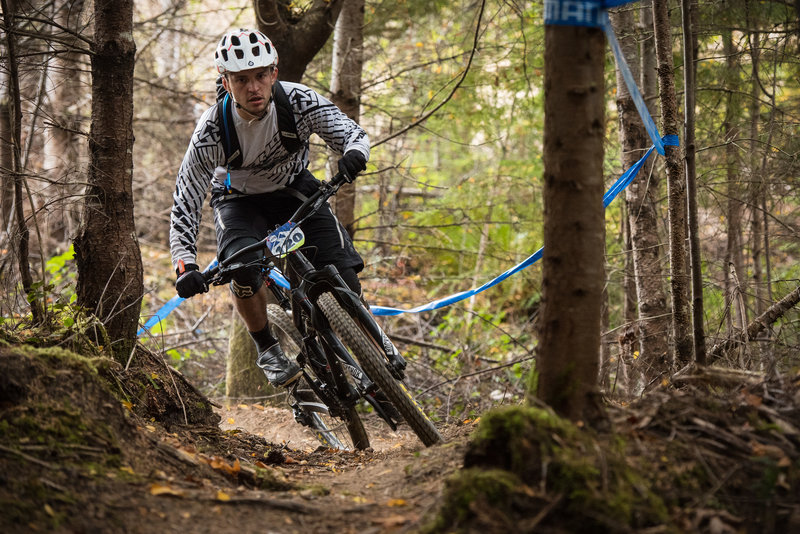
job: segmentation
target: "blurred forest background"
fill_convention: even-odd
[[[359,120],[371,137],[373,149],[367,172],[356,182],[355,243],[368,264],[361,278],[370,304],[409,308],[483,284],[529,256],[543,245],[544,26],[542,1],[365,1]],[[797,371],[800,322],[796,306],[745,339],[746,327],[800,284],[800,219],[800,6],[786,1],[702,1],[696,19],[696,190],[706,344],[716,363],[753,372]],[[21,103],[18,175],[24,179],[24,194],[14,197],[10,151],[3,150],[2,328],[17,332],[29,327],[29,304],[17,271],[15,209],[23,202],[35,288],[53,310],[66,310],[75,302],[77,273],[71,246],[79,231],[87,181],[92,95],[89,58],[94,25],[89,1],[2,1],[6,29],[13,13],[17,62],[2,61],[2,129],[7,140],[15,95]],[[141,324],[174,295],[174,274],[169,260],[168,235],[175,176],[197,119],[215,99],[213,52],[219,38],[228,28],[257,26],[253,2],[238,1],[139,0],[135,3],[133,36],[135,41],[133,182],[134,220],[143,262],[144,288]],[[536,264],[487,291],[435,312],[406,314],[381,321],[411,362],[411,378],[419,399],[444,422],[469,418],[493,404],[521,400],[537,348],[537,321],[541,296],[541,266]],[[605,393],[626,400],[661,382],[675,362],[653,357],[643,349],[644,337],[655,339],[665,354],[671,341],[669,282],[676,275],[669,264],[667,198],[664,158],[652,156],[631,188],[607,208],[605,283],[600,382]],[[227,289],[219,288],[185,302],[141,340],[161,352],[211,399],[223,397],[232,309]],[[646,1],[622,6],[613,21],[655,120],[660,125],[652,25]],[[610,186],[627,167],[625,157],[642,155],[641,147],[625,153],[620,125],[620,92],[612,53],[607,52],[605,183]],[[642,313],[642,284],[636,280],[634,237],[646,211],[656,239],[646,249],[655,259],[649,274],[661,311]],[[301,81],[323,94],[331,94],[333,37],[308,65]],[[680,9],[670,9],[676,84],[681,102],[684,71]],[[199,262],[206,265],[215,255],[212,216],[204,216]],[[317,139],[310,170],[324,179],[328,153]],[[298,20],[316,1],[274,2]],[[712,352],[728,340],[727,351]]]

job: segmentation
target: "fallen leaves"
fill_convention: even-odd
[[[159,483],[151,483],[148,488],[150,494],[156,496],[166,495],[171,496],[177,496],[181,497],[186,494],[185,490],[171,486]]]
[[[229,475],[237,475],[241,470],[241,465],[238,458],[231,464],[228,463],[223,459],[219,457],[206,457],[203,455],[198,455],[198,459],[206,463],[214,469],[222,471]]]

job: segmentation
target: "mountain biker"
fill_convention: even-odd
[[[215,65],[222,78],[222,83],[235,104],[233,120],[243,159],[240,167],[232,168],[224,153],[216,103],[204,112],[198,122],[178,173],[171,216],[170,239],[171,256],[177,276],[176,291],[184,299],[209,290],[196,262],[197,240],[203,204],[210,184],[215,223],[218,259],[223,260],[239,249],[263,239],[277,225],[286,222],[303,200],[318,188],[319,182],[307,169],[309,158],[308,138],[315,132],[332,150],[342,155],[337,167],[351,182],[366,166],[370,151],[369,139],[364,130],[327,99],[305,85],[278,81],[278,55],[270,40],[259,30],[243,29],[228,32],[221,38],[215,52]],[[266,313],[267,291],[258,266],[238,271],[229,284],[234,304],[258,349],[257,363],[273,386],[288,386],[301,376],[301,369],[284,355],[280,345],[270,332]],[[316,268],[333,263],[352,290],[360,295],[361,289],[357,275],[364,265],[349,236],[333,214],[330,206],[326,205],[304,223],[306,253]],[[291,153],[284,147],[278,131],[277,112],[272,96],[273,86],[280,82],[291,104],[301,148]],[[257,259],[256,252],[241,259],[245,262]]]

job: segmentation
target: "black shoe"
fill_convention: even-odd
[[[286,358],[279,344],[277,342],[266,350],[260,353],[256,361],[257,366],[261,368],[265,374],[269,382],[275,387],[288,386],[302,376],[302,370],[296,363]]]

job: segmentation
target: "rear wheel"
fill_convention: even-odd
[[[291,389],[296,420],[311,429],[318,441],[328,448],[351,450],[356,449],[365,449],[369,447],[369,438],[355,407],[341,408],[344,413],[341,418],[333,417],[328,406],[317,397],[313,390],[304,379],[296,387]],[[267,304],[267,312],[271,333],[279,342],[286,356],[292,359],[296,359],[302,348],[302,337],[295,327],[291,318],[282,307],[274,304]],[[306,366],[305,370],[314,380],[313,371]]]
[[[372,339],[342,307],[331,293],[323,293],[318,300],[318,305],[341,341],[351,350],[367,375],[374,381],[404,418],[426,447],[443,441],[441,435],[402,382],[396,380],[391,374],[388,368],[388,361]]]

